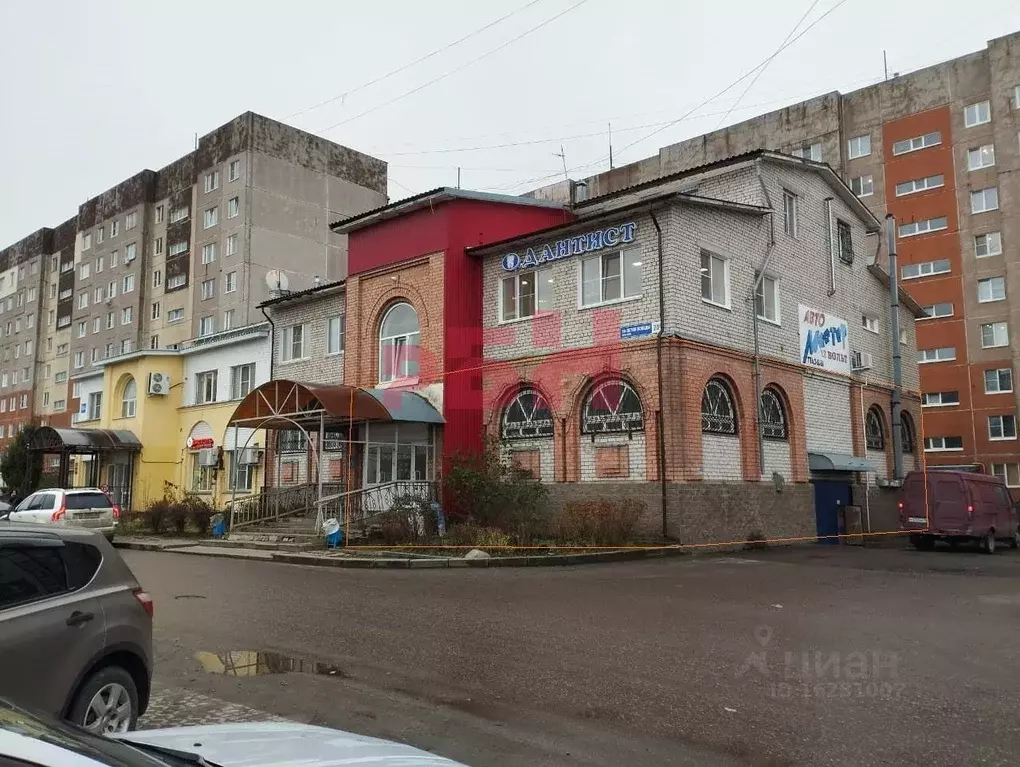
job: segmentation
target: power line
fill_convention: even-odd
[[[379,110],[422,90],[465,69],[522,39],[588,2],[590,0],[579,0],[572,5],[548,19],[530,28],[521,34],[467,62],[423,84],[401,94],[389,100],[316,132],[322,134]]]
[[[772,59],[768,59],[765,64],[760,68],[755,76],[722,117],[716,127],[716,131],[723,125],[729,116],[766,70]],[[776,53],[783,47],[817,5],[820,0],[814,0],[809,7],[783,40]]]
[[[288,120],[339,100],[343,100],[353,94],[372,86],[446,51],[522,12],[535,5],[543,0],[532,0],[525,5],[485,25],[442,47],[434,50],[415,60],[390,71],[374,79],[346,91],[336,96],[291,114],[283,119]]]
[[[787,41],[769,56],[716,94],[707,98],[680,117],[617,150],[617,155],[643,142],[691,116],[695,112],[723,95],[757,72],[802,37],[819,23],[845,3],[846,0],[839,1],[793,38]],[[516,184],[502,186],[493,188],[499,190],[538,183],[557,177],[558,173],[522,181]],[[597,159],[579,166],[575,166],[574,171],[586,169],[605,161],[605,155]]]

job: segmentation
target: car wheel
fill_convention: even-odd
[[[125,732],[134,729],[137,721],[139,706],[137,689],[134,680],[126,670],[117,666],[108,666],[94,673],[79,689],[70,708],[69,719],[74,723],[96,734],[105,735]]]
[[[1014,534],[1010,540],[1009,544],[1010,548],[1015,549],[1020,548],[1020,525],[1014,532]]]
[[[981,542],[981,550],[987,554],[994,554],[996,549],[996,540],[994,531],[989,531]]]

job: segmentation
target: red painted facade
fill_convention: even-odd
[[[570,221],[574,217],[567,209],[467,198],[440,201],[349,233],[348,270],[350,276],[363,275],[384,268],[399,269],[399,265],[432,254],[443,253],[442,295],[424,295],[429,302],[442,301],[442,354],[439,374],[442,378],[444,427],[442,448],[444,460],[457,453],[476,453],[481,449],[484,436],[482,375],[482,266],[480,260],[468,257],[465,248],[487,244]]]

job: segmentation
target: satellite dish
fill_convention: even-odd
[[[266,272],[266,283],[271,294],[279,294],[288,291],[289,281],[285,273],[279,270],[273,269]]]

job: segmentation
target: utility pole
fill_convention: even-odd
[[[569,179],[565,157],[565,151],[562,143],[558,154],[554,153],[554,156],[559,157],[562,161],[565,180],[569,180]]]
[[[610,170],[614,169],[613,151],[612,138],[611,125],[611,121],[608,124],[608,131],[609,153],[609,164]]]
[[[892,353],[892,366],[893,388],[891,400],[892,436],[894,459],[894,479],[901,482],[904,474],[903,467],[901,417],[902,368],[899,319],[900,303],[898,291],[898,272],[896,246],[896,222],[892,213],[886,216],[887,240],[889,255],[890,315],[890,341]]]
[[[457,188],[460,189],[461,187],[461,167],[457,166]]]
[[[883,50],[883,58],[884,74],[884,78],[887,82],[889,78],[888,71],[887,58],[887,54],[886,50]]]

